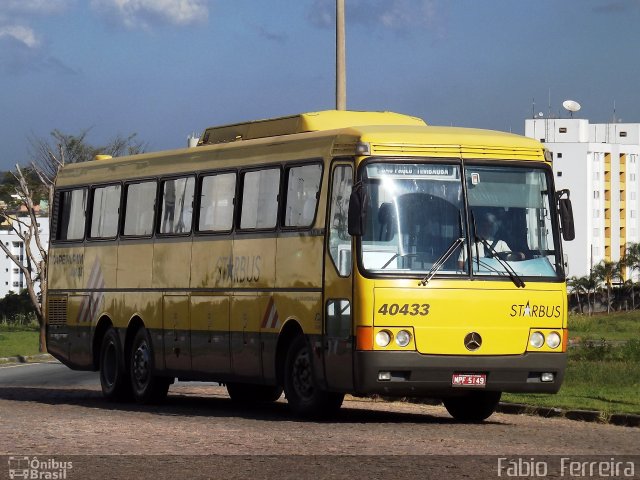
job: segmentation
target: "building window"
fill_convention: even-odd
[[[636,218],[636,211],[634,210],[630,210],[630,218]]]
[[[562,171],[558,171],[557,173],[557,177],[562,177]]]
[[[566,127],[563,127],[559,128],[559,133],[567,133],[567,129]]]
[[[627,137],[627,132],[625,131],[621,131],[620,133],[619,131],[619,136],[622,137]]]
[[[600,234],[600,229],[598,228],[594,228],[593,231],[593,237],[595,238],[599,238]]]
[[[630,191],[630,200],[636,200],[636,192],[632,191],[631,193]]]
[[[636,177],[635,173],[631,173],[629,176],[629,181],[635,181]]]
[[[600,173],[596,171],[594,171],[593,174],[593,180],[600,180]]]
[[[599,199],[600,197],[600,192],[598,191],[594,191],[593,194],[593,198],[595,199]]]
[[[561,158],[563,158],[563,154],[559,152],[558,151],[557,155],[556,155],[558,159]]]
[[[600,210],[598,209],[594,209],[593,212],[593,218],[600,218]]]

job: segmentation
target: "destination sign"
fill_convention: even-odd
[[[367,176],[371,179],[378,179],[383,177],[406,178],[430,178],[449,179],[456,178],[458,169],[456,166],[450,165],[424,164],[400,164],[378,163],[367,166]]]

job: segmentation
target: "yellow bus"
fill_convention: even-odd
[[[564,377],[567,344],[566,289],[561,241],[573,239],[573,223],[568,192],[555,192],[549,154],[538,141],[500,132],[427,126],[422,119],[389,112],[326,111],[211,128],[201,135],[197,147],[66,165],[58,175],[53,204],[46,313],[48,352],[73,369],[100,371],[102,391],[109,400],[161,401],[175,379],[224,383],[233,401],[274,402],[284,392],[291,410],[298,415],[327,415],[339,408],[345,394],[426,397],[440,398],[453,418],[478,422],[493,414],[502,392],[557,392]]]

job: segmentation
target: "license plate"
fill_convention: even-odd
[[[472,374],[454,373],[452,377],[452,386],[460,386],[473,387],[484,388],[486,385],[486,374]]]

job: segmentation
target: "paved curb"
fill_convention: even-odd
[[[0,358],[0,364],[23,363],[32,363],[36,362],[49,361],[53,360],[53,358],[50,354],[42,353],[44,354],[39,354],[27,356],[20,356],[8,357]]]
[[[608,414],[599,411],[585,410],[564,410],[559,408],[545,407],[539,407],[522,404],[500,402],[496,412],[511,414],[521,414],[534,415],[548,418],[553,417],[561,417],[573,420],[633,427],[640,427],[640,415],[628,414]]]

